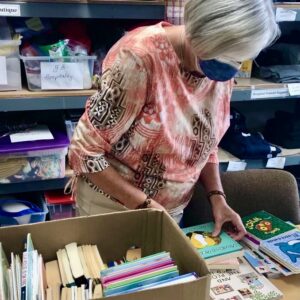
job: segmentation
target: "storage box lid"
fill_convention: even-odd
[[[70,143],[67,134],[63,130],[53,129],[50,128],[50,130],[54,138],[55,139],[49,140],[45,140],[31,141],[25,142],[11,143],[9,135],[0,139],[0,155],[1,155],[31,151],[50,150],[50,149],[63,148],[68,147],[69,143]]]
[[[75,204],[75,201],[73,200],[71,195],[67,195],[63,193],[65,192],[61,190],[56,190],[52,191],[49,191],[45,192],[45,199],[48,205],[49,204],[53,204],[51,205],[59,204],[66,205]]]

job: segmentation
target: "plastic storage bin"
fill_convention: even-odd
[[[35,193],[31,193],[26,195],[10,196],[0,196],[0,202],[1,208],[4,203],[13,202],[20,200],[24,200],[32,203],[39,208],[39,212],[26,212],[22,213],[22,216],[9,216],[9,214],[6,216],[0,214],[0,227],[25,224],[41,222],[44,222],[48,213],[48,209],[44,200],[43,199],[42,195]]]
[[[0,183],[13,183],[26,181],[43,180],[61,178],[65,177],[65,158],[68,150],[69,140],[65,132],[54,129],[50,129],[51,132],[54,138],[53,140],[43,140],[26,142],[12,143],[11,144],[9,136],[0,139]]]
[[[0,68],[1,72],[0,77],[0,91],[11,90],[21,90],[22,86],[21,81],[21,74],[19,54],[19,46],[21,43],[20,41],[8,40],[0,40]]]
[[[45,56],[30,57],[24,56],[20,56],[24,63],[29,91],[48,90],[61,90],[92,89],[92,81],[94,65],[97,56],[78,56],[54,58]]]
[[[76,215],[75,201],[73,200],[72,199],[71,195],[65,195],[63,190],[55,190],[53,191],[49,191],[45,192],[45,198],[47,206],[48,207],[50,220],[53,220],[69,218],[75,217]]]

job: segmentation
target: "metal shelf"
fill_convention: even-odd
[[[267,160],[268,159],[262,159],[260,160],[244,160],[247,164],[246,170],[247,169],[262,169],[266,168]],[[294,156],[286,157],[286,161],[285,166],[291,166],[300,165],[300,155],[296,155]],[[221,162],[220,165],[220,169],[225,172],[227,170],[228,164],[230,162]]]
[[[293,11],[297,13],[294,21],[300,21],[300,4],[275,4],[275,9],[278,8],[282,8],[288,10]]]
[[[20,10],[20,17],[36,17],[59,18],[90,18],[113,19],[163,19],[165,10],[163,2],[154,1],[124,2],[126,1],[105,1],[98,3],[91,3],[87,4],[83,3],[39,3],[8,1],[4,1],[0,1],[0,5],[17,5]],[[10,16],[8,12],[6,16]]]
[[[263,100],[286,99],[291,99],[300,98],[300,96],[291,96],[289,91],[288,84],[282,84],[274,83],[255,78],[237,78],[234,88],[231,100],[232,102],[237,101],[258,101]]]
[[[66,109],[80,109],[84,108],[88,97],[93,94],[95,90],[64,91],[45,91],[31,92],[25,89],[21,91],[5,92],[0,92],[0,111],[4,112],[15,111],[55,110]]]
[[[38,191],[42,191],[59,189],[63,189],[65,185],[67,182],[68,178],[62,178],[60,179],[56,179],[39,181],[25,182],[18,183],[4,184],[0,184],[0,195],[18,193],[29,192]]]

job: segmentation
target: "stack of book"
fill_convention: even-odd
[[[57,252],[57,260],[45,263],[46,273],[47,287],[47,298],[55,300],[59,298],[54,295],[61,294],[61,299],[81,299],[87,299],[93,297],[99,296],[101,290],[102,290],[100,282],[100,271],[108,267],[103,262],[97,247],[96,245],[85,245],[79,246],[75,243],[67,244],[64,249],[59,249]],[[59,289],[62,285],[63,289]]]
[[[249,248],[246,253],[246,257],[249,262],[253,260],[253,256],[265,262],[260,268],[273,269],[286,276],[300,273],[300,231],[293,225],[280,219],[273,215],[265,211],[260,211],[243,218],[243,222],[247,231],[247,234],[243,240],[247,247]]]
[[[178,268],[168,252],[162,252],[153,255],[144,257],[133,261],[124,263],[101,271],[101,281],[103,285],[103,293],[105,297],[109,296],[113,296],[135,292],[143,290],[166,286],[169,285],[192,281],[197,279],[197,275],[193,273],[183,275],[179,275]]]
[[[199,253],[206,262],[210,270],[217,269],[239,269],[239,263],[238,258],[243,257],[244,252],[243,247],[226,233],[227,232],[222,231],[220,235],[216,237],[213,237],[212,233],[214,229],[214,222],[203,224],[185,228],[182,229],[193,245],[199,252]]]

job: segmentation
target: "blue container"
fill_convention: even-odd
[[[48,209],[44,200],[41,195],[33,194],[29,194],[24,197],[22,196],[11,196],[4,198],[5,197],[0,198],[0,225],[1,227],[5,226],[20,225],[32,223],[43,222],[46,220],[46,216],[48,213]]]

